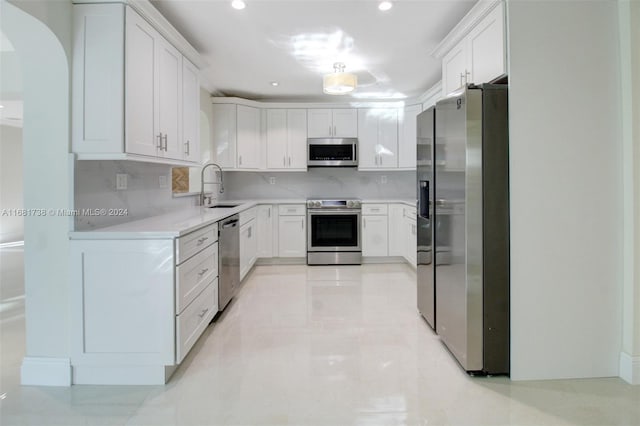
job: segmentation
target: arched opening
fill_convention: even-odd
[[[71,382],[68,312],[69,308],[68,233],[71,223],[67,217],[56,212],[72,207],[72,165],[69,153],[69,59],[59,37],[52,31],[68,31],[71,27],[71,5],[60,2],[22,2],[19,6],[29,10],[29,14],[15,5],[1,0],[1,28],[20,59],[24,106],[23,135],[23,180],[25,295],[26,317],[25,352],[21,373],[21,384],[69,386]]]

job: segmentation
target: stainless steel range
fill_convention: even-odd
[[[314,200],[307,200],[308,237],[307,242],[307,264],[315,265],[361,264],[362,259],[361,240],[361,201],[357,199],[339,200]]]

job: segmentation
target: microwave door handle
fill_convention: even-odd
[[[429,195],[429,181],[419,181],[419,216],[426,219],[430,219],[429,214],[429,202],[430,204]]]
[[[353,145],[353,158],[354,162],[357,161],[357,146],[355,145]]]

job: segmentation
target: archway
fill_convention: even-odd
[[[70,125],[69,102],[69,63],[65,49],[50,27],[71,29],[71,4],[64,2],[25,2],[21,7],[38,9],[42,16],[42,21],[5,0],[0,0],[2,29],[13,45],[21,61],[24,103],[23,149],[24,167],[24,208],[26,212],[24,224],[25,256],[26,338],[26,354],[22,366],[21,384],[67,386],[71,384],[69,337],[69,305],[68,232],[71,224],[67,216],[54,214],[60,209],[70,209],[73,199],[72,176],[73,167],[69,151],[69,129]],[[51,15],[49,8],[61,8]]]

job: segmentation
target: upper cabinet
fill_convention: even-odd
[[[79,159],[127,159],[181,165],[199,161],[199,88],[198,69],[152,25],[130,6],[118,3],[104,4],[73,4],[74,22],[72,100],[73,122],[72,146]]]
[[[308,109],[308,131],[307,136],[310,138],[354,138],[358,137],[358,116],[357,109],[346,108],[340,109]]]
[[[267,169],[293,171],[293,170],[306,171],[307,167],[306,160],[307,134],[307,110],[303,109],[268,109],[266,112],[267,116],[266,133],[266,147],[267,153],[266,157]]]
[[[398,108],[367,108],[369,109],[358,109],[359,146],[358,149],[358,170],[384,169],[398,168]]]
[[[434,56],[442,58],[442,86],[443,96],[448,94],[468,83],[480,84],[488,82],[506,73],[505,22],[504,5],[502,1],[495,0],[491,1],[478,2],[472,9],[434,51]]]
[[[254,107],[232,104],[219,104],[213,103],[212,131],[216,162],[223,168],[229,170],[260,170],[261,148],[260,144],[261,132],[261,123],[260,110]]]
[[[399,117],[399,131],[398,154],[398,168],[404,169],[415,170],[416,166],[417,134],[417,115],[422,112],[422,105],[412,105],[400,110],[401,117]]]

